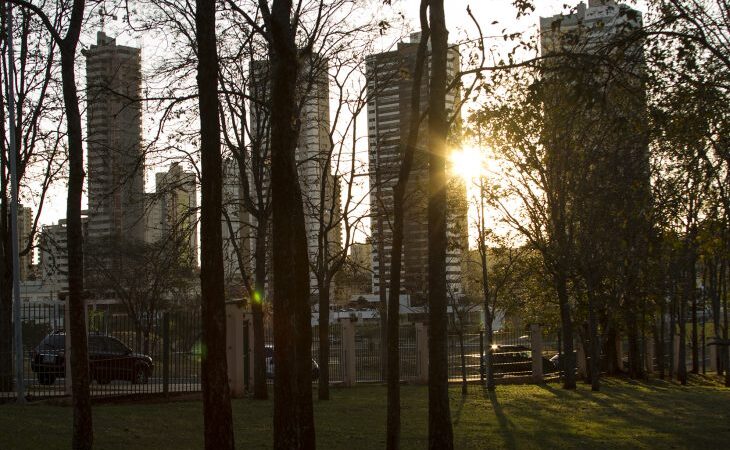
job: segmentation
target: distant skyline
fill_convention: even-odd
[[[535,12],[517,19],[513,0],[450,0],[446,14],[447,24],[450,34],[450,41],[457,42],[476,35],[476,30],[466,11],[469,5],[474,16],[479,21],[484,36],[501,36],[503,28],[507,33],[524,32],[531,36],[536,34],[540,16],[549,16],[569,11],[563,6],[574,7],[579,1],[561,0],[535,0]],[[107,21],[105,29],[110,36],[116,38],[118,44],[141,47],[142,51],[143,77],[149,70],[150,61],[165,50],[158,43],[147,42],[143,35],[126,33],[124,24],[118,21]],[[65,217],[66,201],[65,181],[57,181],[51,188],[42,211],[39,224],[47,224],[56,223]],[[393,11],[402,12],[412,30],[418,30],[418,6],[421,0],[393,0]],[[171,162],[167,162],[158,166],[148,165],[145,176],[145,192],[154,191],[154,181],[155,173],[167,170]],[[81,42],[81,48],[88,48],[95,40],[99,27],[85,29]],[[492,47],[497,51],[506,49],[503,38],[490,38],[487,42],[488,47]],[[646,11],[645,1],[630,1],[625,1],[641,11]],[[26,190],[23,203],[37,210],[37,206]],[[82,75],[77,80],[83,87],[86,78]],[[150,117],[144,117],[145,123],[143,130],[149,125]],[[82,207],[87,205],[86,188]],[[372,0],[374,4],[383,2],[379,0]],[[403,30],[390,30],[394,34]],[[144,134],[143,139],[150,138]],[[362,156],[365,160],[366,150]],[[364,131],[367,127],[359,127]]]

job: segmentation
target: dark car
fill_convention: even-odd
[[[151,357],[134,352],[116,338],[107,335],[91,334],[88,337],[88,348],[91,377],[100,384],[106,384],[114,380],[126,380],[136,384],[146,384],[153,370],[153,363]],[[34,350],[31,359],[31,369],[36,373],[39,383],[49,385],[54,383],[56,379],[65,377],[65,332],[57,331],[46,336]]]
[[[266,368],[266,374],[267,378],[273,379],[274,375],[274,351],[273,346],[267,345],[264,349],[265,360]],[[319,367],[317,362],[312,358],[312,379],[316,381],[319,377]]]
[[[492,348],[492,357],[494,374],[500,376],[532,372],[532,354],[530,348],[522,345],[497,345]],[[542,356],[543,374],[551,373],[556,371],[554,364],[548,358]]]

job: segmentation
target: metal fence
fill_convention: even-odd
[[[89,351],[92,396],[97,397],[136,394],[159,394],[200,391],[200,365],[203,351],[199,310],[153,314],[147,321],[135,320],[117,307],[92,308],[88,309]],[[22,312],[23,340],[23,373],[27,395],[33,398],[70,394],[70,379],[67,375],[67,338],[65,332],[65,306],[60,303],[45,305],[24,305]],[[531,337],[529,332],[501,332],[494,332],[493,342],[487,342],[483,333],[450,334],[447,341],[449,377],[451,381],[461,380],[463,371],[469,381],[485,378],[485,353],[492,345],[494,370],[497,378],[530,376],[531,372]],[[354,323],[354,341],[344,342],[343,324],[337,323],[329,326],[330,355],[329,360],[329,379],[332,384],[345,383],[349,348],[355,349],[349,360],[354,364],[354,382],[384,382],[383,360],[380,325],[376,323]],[[427,355],[425,328],[405,323],[399,330],[400,365],[401,379],[407,382],[425,379],[423,359]],[[273,332],[268,326],[265,331],[267,375],[269,383],[273,382]],[[0,397],[14,397],[13,374],[3,367],[0,371]],[[244,378],[248,387],[252,379],[250,359],[252,346],[247,329],[244,335]],[[560,343],[546,334],[542,339],[544,361],[556,354]],[[319,328],[312,327],[312,351],[313,365],[322,363],[319,353]]]
[[[200,392],[201,326],[199,311],[188,311],[153,314],[148,320],[135,321],[127,314],[109,307],[104,309],[92,308],[88,310],[88,336],[89,366],[91,379],[90,392],[93,397],[139,394],[163,394],[173,392]],[[68,356],[68,338],[65,331],[65,308],[63,304],[43,305],[24,305],[21,313],[23,333],[23,378],[27,395],[32,398],[56,396],[70,393],[70,375],[67,364]],[[11,397],[15,395],[14,387],[3,386],[0,397]],[[15,373],[15,357],[13,356],[13,376]]]

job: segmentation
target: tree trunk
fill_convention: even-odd
[[[494,391],[496,387],[494,372],[494,362],[492,344],[493,346],[494,339],[493,320],[488,320],[486,323],[487,346],[485,354],[485,363],[487,375],[486,385],[488,391]]]
[[[263,306],[266,296],[266,253],[267,247],[266,243],[268,227],[268,218],[264,217],[258,219],[255,254],[255,291],[251,307],[253,324],[254,340],[253,356],[254,360],[254,398],[264,400],[268,398],[268,391],[266,379],[265,342],[263,312]]]
[[[628,366],[630,378],[635,379],[643,378],[643,369],[640,337],[637,317],[638,315],[636,308],[636,298],[632,298],[630,302],[631,306],[627,312],[626,324],[627,328],[628,352]]]
[[[204,414],[205,449],[234,449],[234,441],[226,353],[226,322],[221,220],[222,214],[222,163],[220,143],[219,104],[217,89],[218,61],[215,32],[215,0],[196,0],[195,20],[198,61],[197,78],[199,94],[201,144],[200,156],[201,160],[201,292],[204,354],[201,366]]]
[[[292,0],[274,0],[266,26],[270,33],[269,52],[272,67],[271,78],[271,162],[273,230],[274,326],[274,357],[276,370],[274,376],[274,448],[278,450],[316,449],[312,398],[311,361],[311,311],[309,301],[309,264],[302,198],[295,157],[299,134],[300,120],[297,108],[297,84],[299,65],[294,29],[291,20]]]
[[[594,294],[589,292],[588,295],[589,331],[590,359],[591,391],[600,391],[600,345],[599,341],[597,320],[595,312],[595,301]]]
[[[727,342],[730,334],[730,330],[728,330],[728,310],[727,287],[728,281],[726,272],[727,270],[727,260],[724,258],[720,264],[720,278],[718,288],[723,304],[723,325],[722,336],[724,341]],[[726,345],[722,353],[725,355],[723,365],[725,369],[725,386],[730,388],[730,346]]]
[[[68,160],[69,168],[67,210],[68,287],[71,351],[72,390],[74,410],[74,425],[72,444],[73,449],[91,449],[93,444],[93,430],[89,386],[90,380],[88,357],[83,272],[83,236],[81,218],[81,203],[84,177],[81,121],[75,76],[75,55],[83,17],[84,0],[75,0],[68,32],[61,48],[61,66],[64,102],[68,132]]]
[[[466,361],[464,339],[464,333],[462,328],[458,333],[460,352],[461,371],[462,381],[462,395],[465,396],[468,394],[467,376],[466,369]],[[463,324],[461,325],[463,328]]]
[[[676,332],[677,304],[677,297],[676,287],[673,282],[671,293],[670,317],[669,332],[669,363],[668,368],[670,380],[674,379],[675,373],[675,368],[674,370],[676,354],[674,350],[675,346]]]
[[[421,0],[420,8],[421,38],[418,47],[413,75],[410,110],[410,127],[407,141],[405,145],[397,182],[393,190],[393,223],[390,274],[387,313],[387,346],[388,350],[386,375],[387,385],[386,448],[390,450],[399,450],[401,425],[400,418],[400,362],[399,341],[400,313],[399,308],[404,224],[404,206],[405,192],[411,170],[419,129],[421,86],[424,70],[427,47],[430,31],[426,16],[428,0]],[[382,256],[379,265],[385,264]],[[381,277],[381,285],[386,281]],[[379,217],[379,222],[385,219]]]
[[[445,106],[447,63],[447,42],[448,34],[445,23],[444,0],[431,0],[429,8],[432,47],[428,126],[429,130],[428,183],[428,276],[429,320],[429,409],[428,432],[430,449],[453,449],[453,433],[451,421],[448,387],[448,362],[447,343],[448,335],[446,262],[447,236],[446,224],[447,210],[446,143],[448,131],[448,124]]]
[[[573,328],[570,311],[570,306],[567,288],[567,281],[565,276],[558,274],[555,277],[560,311],[563,349],[564,351],[561,359],[564,372],[564,376],[563,389],[576,389],[575,357],[573,342]]]
[[[329,385],[329,357],[330,353],[329,330],[329,307],[330,283],[326,279],[325,282],[320,284],[319,289],[319,362],[320,368],[318,396],[319,400],[330,400]]]
[[[659,320],[658,326],[654,333],[655,339],[655,352],[657,360],[660,379],[664,380],[665,376],[665,357],[664,353],[665,331],[665,307],[664,298],[660,299]]]
[[[12,275],[13,271],[11,245],[12,245],[9,220],[8,187],[9,180],[6,175],[8,171],[8,156],[5,139],[7,135],[5,127],[6,119],[5,112],[6,104],[4,95],[0,95],[0,128],[2,139],[0,143],[0,276],[2,281],[0,285],[0,392],[13,392],[13,314]],[[2,12],[1,28],[3,36],[0,40],[5,51],[6,45],[2,42],[6,39],[4,35],[7,27],[6,22],[6,5],[4,1],[0,8]],[[7,86],[4,79],[1,86]],[[3,50],[3,61],[5,61],[5,54]]]
[[[682,385],[687,385],[686,354],[686,310],[688,293],[685,288],[685,295],[681,296],[679,306],[679,349],[677,369],[677,377]],[[685,280],[685,284],[689,284],[689,280]]]
[[[690,271],[691,285],[690,290],[692,314],[692,337],[691,335],[692,343],[692,374],[699,374],[699,349],[698,326],[697,304],[696,285],[696,261],[692,261],[692,265],[689,269]]]

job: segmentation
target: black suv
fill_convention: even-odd
[[[135,353],[115,337],[91,333],[88,337],[88,344],[91,378],[96,380],[100,384],[106,384],[113,380],[127,380],[137,384],[143,384],[147,382],[153,370],[153,363],[151,357],[139,353]],[[37,375],[39,383],[49,385],[54,383],[56,378],[65,377],[65,331],[56,331],[46,336],[34,350],[31,359],[31,368]]]

